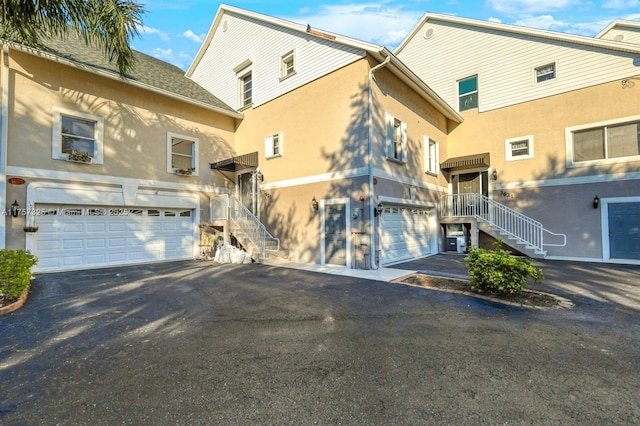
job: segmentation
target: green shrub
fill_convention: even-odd
[[[502,241],[497,238],[494,250],[489,250],[473,247],[464,261],[468,268],[471,282],[471,290],[478,293],[488,293],[504,295],[517,294],[521,292],[526,281],[530,276],[536,284],[543,281],[543,271],[531,265],[529,259],[516,257],[502,248]]]
[[[4,301],[4,303],[12,303],[25,293],[29,288],[31,277],[31,267],[37,264],[37,258],[28,251],[20,250],[14,250],[0,249],[0,301]]]

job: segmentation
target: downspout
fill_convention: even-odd
[[[368,171],[370,194],[369,207],[370,229],[371,234],[370,245],[370,265],[373,270],[378,269],[375,259],[376,237],[377,228],[374,223],[375,219],[375,207],[376,209],[373,176],[373,156],[374,152],[373,147],[373,79],[375,72],[389,64],[392,56],[387,56],[384,61],[369,70],[368,81],[368,167]]]
[[[0,102],[0,209],[6,211],[7,206],[6,199],[6,189],[7,183],[6,176],[8,161],[7,163],[8,143],[8,113],[9,91],[9,47],[4,43],[2,50],[2,56],[1,60],[2,64],[0,72],[2,77],[1,78],[2,90]],[[6,215],[0,221],[0,248],[5,248],[6,244]]]

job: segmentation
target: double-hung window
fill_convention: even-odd
[[[424,138],[424,151],[425,155],[424,159],[425,169],[425,173],[434,174],[439,174],[439,144],[435,141],[426,136]]]
[[[87,158],[86,162],[90,162],[94,164],[103,164],[103,156],[104,118],[88,114],[57,108],[53,108],[52,158],[66,160],[75,157]]]
[[[251,106],[253,102],[253,82],[252,63],[250,59],[248,59],[233,68],[238,80],[238,108],[241,109]]]
[[[279,157],[283,155],[283,141],[282,132],[281,132],[265,137],[265,157],[270,158]]]
[[[613,122],[605,122],[592,125],[575,127],[566,129],[566,134],[568,158],[568,164],[576,166],[591,164],[597,162],[609,163],[614,162],[637,161],[640,154],[640,116],[631,119]]]
[[[388,159],[390,159],[401,162],[407,162],[407,124],[401,121],[390,114],[386,114],[386,155]]]
[[[529,135],[527,136],[507,139],[505,143],[506,161],[509,161],[534,158],[533,145],[533,135]]]
[[[458,104],[460,112],[478,107],[478,79],[477,75],[457,81],[458,91]]]
[[[173,133],[167,133],[167,172],[182,175],[198,175],[198,139]]]

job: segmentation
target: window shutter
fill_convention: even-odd
[[[273,150],[273,136],[269,136],[265,138],[265,157],[269,158],[273,156],[274,155]]]
[[[428,136],[424,136],[423,141],[424,163],[424,172],[431,172],[432,165],[431,150],[430,141]]]
[[[401,124],[402,156],[401,161],[406,162],[408,158],[408,154],[407,133],[407,123],[403,122]]]
[[[394,118],[391,114],[387,113],[385,114],[386,126],[385,151],[387,157],[392,158],[393,156],[393,151],[394,129]]]

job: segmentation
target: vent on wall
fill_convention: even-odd
[[[433,28],[429,28],[425,31],[424,36],[424,38],[428,40],[432,38],[434,34],[434,32]]]
[[[619,42],[623,41],[624,37],[624,35],[622,34],[617,34],[613,39],[614,41]]]

